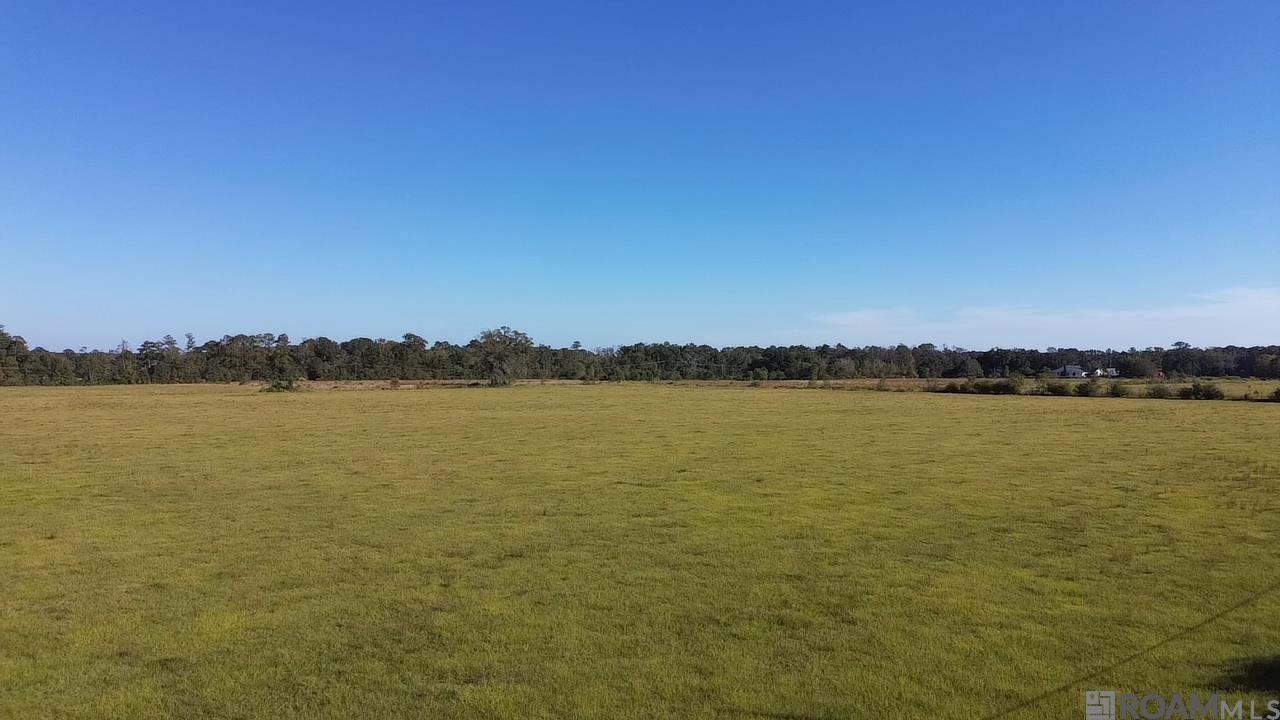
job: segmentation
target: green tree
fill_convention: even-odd
[[[4,326],[0,324],[0,385],[15,385],[25,383],[25,379],[22,367],[28,355],[28,350],[23,337],[12,335],[5,331]]]
[[[478,353],[479,366],[482,374],[493,386],[506,386],[526,372],[527,356],[533,346],[531,338],[524,333],[503,326],[499,328],[483,331],[472,344]]]
[[[1118,369],[1121,374],[1126,377],[1153,377],[1159,372],[1159,366],[1151,359],[1136,352],[1124,358],[1118,364]]]

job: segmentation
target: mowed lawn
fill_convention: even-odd
[[[636,384],[267,394],[250,387],[0,388],[0,718],[777,718],[986,717],[1179,632],[1280,580],[1280,404],[977,396]],[[1008,717],[1079,717],[1084,688],[1153,692],[1268,691],[1240,679],[1242,667],[1280,657],[1280,593],[1271,593],[1159,648]]]

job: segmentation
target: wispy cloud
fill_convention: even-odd
[[[911,308],[870,308],[822,314],[813,319],[830,340],[852,345],[934,342],[971,348],[1004,347],[1092,347],[1167,346],[1179,340],[1199,345],[1256,344],[1280,344],[1280,288],[1236,288],[1213,293],[1188,296],[1185,302],[1162,306],[1130,307],[1090,306],[1086,304],[1058,307],[1011,305],[961,308],[950,312],[930,314]]]

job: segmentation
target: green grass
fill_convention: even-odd
[[[0,718],[705,718],[982,717],[1191,626],[1280,578],[1280,407],[1273,404],[807,391],[764,388],[597,385],[403,391],[264,393],[245,387],[0,389]],[[1085,687],[1173,693],[1233,688],[1230,675],[1249,659],[1280,657],[1280,595],[1271,594],[1159,649],[1010,717],[1078,717]]]

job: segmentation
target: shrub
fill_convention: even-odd
[[[1021,377],[1011,377],[1006,379],[997,381],[994,385],[994,390],[996,394],[1014,395],[1020,394],[1023,385]]]
[[[1069,396],[1073,392],[1070,383],[1059,381],[1050,381],[1045,384],[1044,388],[1046,393],[1053,396]]]
[[[1014,379],[992,380],[978,380],[971,383],[970,388],[970,392],[982,394],[1009,395],[1018,394],[1020,390],[1020,383]]]
[[[1215,384],[1210,382],[1194,381],[1191,386],[1179,389],[1179,397],[1183,399],[1206,400],[1219,400],[1224,399],[1225,395],[1221,388]]]
[[[1112,382],[1108,387],[1108,396],[1115,398],[1122,398],[1130,395],[1128,386],[1118,382]]]
[[[966,382],[950,381],[943,386],[929,385],[926,389],[933,392],[969,394],[1013,395],[1020,393],[1021,383],[1015,379],[987,380],[978,379]]]
[[[1073,388],[1076,395],[1082,397],[1095,397],[1101,394],[1101,384],[1095,379],[1090,379],[1086,381],[1078,384]]]
[[[1173,394],[1169,386],[1164,383],[1158,383],[1150,386],[1147,391],[1147,397],[1157,399],[1169,399]]]
[[[261,392],[292,392],[299,389],[292,378],[288,379],[278,379],[270,381],[267,385],[262,388]]]
[[[1280,388],[1278,388],[1267,398],[1272,402],[1280,402]]]

